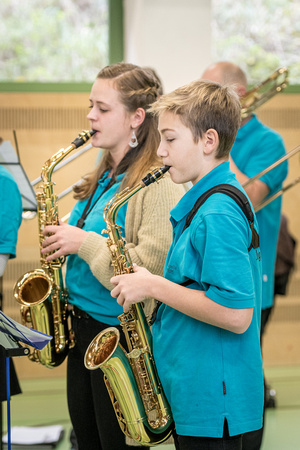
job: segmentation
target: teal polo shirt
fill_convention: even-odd
[[[92,273],[88,264],[76,254],[68,256],[67,261],[66,284],[69,294],[69,302],[75,305],[86,312],[95,319],[103,323],[110,325],[119,325],[118,315],[123,314],[123,309],[110,294],[110,291],[103,286]],[[93,231],[99,234],[106,229],[106,224],[103,217],[103,212],[106,205],[118,191],[122,180],[125,174],[117,175],[117,182],[111,187],[99,198],[112,178],[107,178],[107,171],[99,181],[97,189],[93,197],[91,205],[96,204],[86,218],[83,229],[87,231]],[[78,220],[82,215],[88,200],[77,202],[73,209],[68,223],[75,226]],[[127,203],[119,209],[117,216],[117,224],[121,226],[121,233],[124,238],[125,217],[127,208]],[[108,237],[108,235],[103,236]]]
[[[11,259],[16,257],[16,248],[18,235],[18,231],[22,221],[22,198],[17,184],[14,178],[6,168],[0,165],[0,253],[4,254],[9,254]]]
[[[238,168],[246,175],[250,178],[268,167],[280,158],[285,155],[285,147],[282,137],[276,132],[259,121],[255,115],[251,118],[252,119],[239,129],[236,139],[231,151],[231,155]],[[277,242],[280,224],[282,196],[279,197],[257,212],[257,219],[259,227],[260,237],[260,243],[262,259],[263,286],[262,295],[262,309],[272,307],[274,299],[274,276]],[[261,179],[269,188],[270,191],[267,198],[271,196],[282,188],[282,184],[286,177],[288,172],[288,163],[286,161],[264,175]]]
[[[263,398],[263,377],[260,344],[261,272],[260,248],[248,251],[251,241],[251,232],[248,221],[235,201],[225,194],[215,194],[208,198],[199,210],[188,228],[182,233],[186,218],[198,198],[205,192],[217,184],[228,183],[242,189],[226,162],[218,166],[188,191],[171,212],[171,220],[173,227],[173,241],[168,254],[165,266],[165,278],[179,284],[192,280],[191,289],[204,290],[209,298],[218,304],[231,308],[254,308],[253,319],[247,331],[242,334],[236,334],[189,317],[163,304],[159,308],[156,321],[153,326],[153,344],[154,356],[161,381],[172,411],[178,435],[217,437],[222,437],[225,417],[228,422],[230,436],[261,428],[262,424]]]

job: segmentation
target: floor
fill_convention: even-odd
[[[300,446],[299,428],[300,424],[300,366],[286,366],[265,369],[266,377],[269,383],[276,392],[276,407],[267,409],[265,433],[262,450],[299,450]],[[32,426],[61,424],[65,431],[63,440],[56,446],[57,450],[70,450],[69,436],[71,427],[69,421],[65,393],[65,377],[54,378],[26,379],[21,382],[23,394],[11,397],[11,426]],[[3,414],[4,418],[3,429],[7,430],[7,414],[6,403],[3,403]],[[174,450],[173,445],[160,445],[161,450]]]

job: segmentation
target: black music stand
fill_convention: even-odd
[[[10,409],[10,358],[17,356],[25,356],[29,354],[30,350],[26,347],[22,346],[20,342],[22,343],[40,350],[45,347],[52,338],[52,336],[47,335],[32,329],[30,329],[16,322],[0,311],[0,346],[4,348],[6,359],[7,407],[7,424],[8,446],[8,450],[11,450],[11,432]],[[2,444],[2,433],[1,435],[1,446]]]
[[[13,176],[18,185],[19,190],[21,194],[23,211],[27,211],[36,212],[37,210],[36,196],[32,186],[22,165],[20,159],[15,131],[13,131],[16,149],[16,152],[10,141],[2,141],[0,144],[0,164],[4,166]]]

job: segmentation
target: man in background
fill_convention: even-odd
[[[255,175],[268,167],[284,155],[286,151],[282,137],[276,132],[262,123],[255,114],[252,113],[242,119],[240,128],[230,154],[230,168],[236,175],[239,182],[243,185]],[[280,224],[281,210],[281,196],[280,196],[256,213],[259,227],[263,279],[262,292],[261,333],[262,337],[273,306],[274,296],[274,278],[277,242]],[[255,209],[261,202],[279,190],[288,172],[288,164],[286,161],[251,183],[245,189]],[[241,100],[247,91],[247,77],[240,67],[230,62],[222,61],[209,66],[202,75],[202,79],[218,82],[223,85],[233,84]],[[243,438],[243,450],[260,450],[263,433],[263,429],[245,434]]]

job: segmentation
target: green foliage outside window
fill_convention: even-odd
[[[108,63],[108,0],[0,0],[0,14],[2,24],[0,28],[0,81],[21,82],[93,82],[99,70]]]
[[[212,37],[213,47],[212,52],[214,61],[230,61],[240,65],[247,75],[249,83],[253,85],[260,83],[280,67],[287,67],[289,71],[289,85],[300,85],[300,9],[299,0],[257,0],[233,2],[232,0],[212,0]]]

